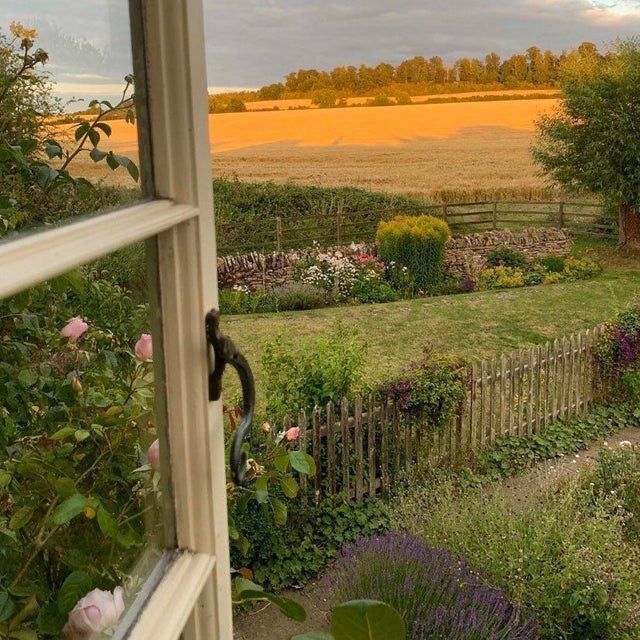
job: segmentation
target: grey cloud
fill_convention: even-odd
[[[257,86],[281,80],[286,73],[299,67],[329,68],[341,64],[374,64],[382,60],[394,63],[413,55],[440,55],[450,61],[461,55],[480,56],[493,49],[504,56],[522,50],[532,44],[558,51],[590,40],[602,45],[616,38],[640,33],[640,0],[342,0],[204,0],[209,84],[221,86]],[[50,51],[53,70],[60,81],[76,81],[78,74],[93,74],[103,77],[105,82],[116,83],[131,70],[126,0],[2,0],[0,7],[0,27],[6,28],[11,20],[20,19],[39,28],[43,39],[42,45]],[[621,17],[611,12],[608,19],[587,10],[595,7],[606,10],[623,7],[632,14]]]

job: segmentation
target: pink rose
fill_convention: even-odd
[[[156,471],[160,471],[160,446],[159,441],[157,438],[149,447],[147,453],[148,462],[152,469]]]
[[[88,329],[88,324],[79,317],[74,317],[66,324],[60,332],[61,336],[68,338],[72,342],[77,341]]]
[[[99,589],[95,589],[84,596],[75,606],[69,614],[68,620],[63,630],[64,634],[71,640],[86,640],[100,633],[114,629],[117,625],[125,609],[122,587],[116,587],[113,593]]]
[[[134,351],[136,358],[142,361],[148,361],[152,359],[153,352],[152,341],[152,335],[143,333],[138,340],[135,345]]]
[[[292,427],[285,432],[285,439],[289,442],[295,441],[300,435],[300,428],[298,427]]]

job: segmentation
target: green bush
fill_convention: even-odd
[[[488,268],[481,272],[478,284],[478,288],[483,289],[493,289],[516,288],[525,286],[525,274],[521,269],[513,267],[501,266],[497,266],[492,268]]]
[[[265,310],[280,311],[288,311],[314,309],[330,306],[336,302],[331,293],[318,287],[298,282],[293,282],[267,290],[263,295],[264,302]]]
[[[565,270],[566,258],[561,256],[542,256],[536,260],[536,264],[540,265],[549,272],[556,273],[561,273]]]
[[[348,213],[361,211],[402,210],[408,213],[423,213],[427,208],[423,200],[403,195],[372,191],[355,187],[330,187],[304,186],[291,183],[281,184],[273,182],[248,182],[218,178],[213,180],[216,222],[221,223],[231,222],[235,223],[265,220],[274,220],[276,216],[287,217],[296,217],[307,216],[311,213],[321,218],[327,214],[335,214],[338,210]],[[331,220],[332,230],[335,231],[335,220]],[[246,237],[242,243],[246,243]]]
[[[625,527],[626,539],[636,545],[640,545],[640,448],[625,443],[624,447],[614,450],[607,447],[601,450],[598,460],[598,464],[594,472],[585,478],[583,485],[588,493],[588,499],[592,499],[592,495],[599,496],[613,496],[614,512],[619,513],[621,509],[626,515],[625,520]]]
[[[527,263],[526,257],[524,253],[504,245],[494,250],[488,255],[487,262],[488,266],[492,267],[496,267],[500,266],[520,269],[524,269]]]
[[[565,262],[565,268],[563,274],[566,280],[579,280],[592,278],[599,274],[602,270],[602,266],[597,260],[587,257],[579,257],[569,256]]]
[[[252,503],[249,509],[242,513],[232,512],[237,528],[247,537],[250,544],[248,552],[244,555],[237,549],[232,549],[232,566],[248,566],[254,573],[257,582],[269,589],[277,589],[300,585],[321,572],[329,562],[338,556],[343,546],[361,536],[371,536],[386,531],[389,526],[389,507],[379,499],[368,499],[360,504],[353,502],[347,503],[340,497],[323,499],[317,504],[313,501],[297,501],[295,508],[290,508],[289,519],[286,525],[275,528],[258,503]]]
[[[362,382],[362,373],[365,349],[354,334],[349,334],[338,324],[333,332],[303,341],[297,338],[294,347],[291,341],[285,342],[281,334],[265,346],[262,358],[265,392],[267,399],[267,415],[280,419],[285,415],[296,415],[300,409],[304,409],[310,414],[316,404],[322,409],[329,401],[340,402],[341,398],[352,394]]]
[[[465,394],[465,386],[463,382],[464,364],[460,361],[439,356],[430,348],[424,348],[421,359],[411,363],[403,373],[381,386],[380,391],[381,395],[394,400],[405,414],[418,418],[421,425],[432,430],[437,430],[449,424]]]
[[[382,259],[388,263],[392,262],[406,267],[413,278],[417,287],[425,291],[436,286],[443,280],[445,273],[444,253],[446,243],[451,235],[450,229],[445,221],[432,216],[399,216],[387,221],[381,221],[378,226],[376,237]]]

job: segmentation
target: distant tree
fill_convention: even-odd
[[[315,92],[312,98],[312,103],[320,108],[332,108],[336,106],[338,98],[339,97],[336,91],[331,89],[322,89]]]
[[[533,151],[535,159],[549,176],[559,183],[577,191],[587,190],[597,193],[619,208],[620,245],[640,249],[640,40],[629,40],[618,43],[609,55],[601,57],[591,47],[578,49],[577,55],[569,55],[561,71],[562,103],[557,113],[542,118],[538,123],[538,139]]]
[[[263,87],[258,90],[258,98],[261,100],[280,100],[285,90],[285,86],[281,83],[275,83]]]
[[[386,63],[379,63],[375,68],[375,79],[377,87],[384,87],[389,85],[393,83],[394,79],[394,73],[395,71],[393,65]]]
[[[500,56],[494,52],[490,52],[485,59],[485,70],[483,82],[489,84],[497,83],[499,81],[500,69]]]
[[[376,106],[374,107],[383,106],[389,106],[394,104],[390,98],[385,94],[378,94],[372,99],[367,101],[367,106]]]
[[[244,102],[238,97],[233,96],[235,97],[231,97],[224,107],[224,111],[228,113],[246,112],[247,108]]]
[[[440,56],[434,56],[429,59],[428,68],[428,82],[436,84],[444,84],[447,80],[447,70],[443,60]]]

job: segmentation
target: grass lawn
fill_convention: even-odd
[[[608,319],[640,295],[640,254],[618,251],[613,244],[601,242],[575,241],[574,252],[587,251],[598,256],[606,266],[604,272],[596,279],[585,281],[498,291],[487,291],[371,305],[348,306],[289,313],[228,316],[224,319],[224,328],[252,363],[257,380],[259,403],[261,399],[261,357],[263,346],[280,332],[292,343],[294,352],[299,341],[330,330],[337,321],[357,331],[367,346],[366,377],[369,382],[379,382],[401,368],[419,353],[424,344],[433,343],[438,350],[472,358],[480,358],[516,348],[539,343],[574,332],[592,327]]]

